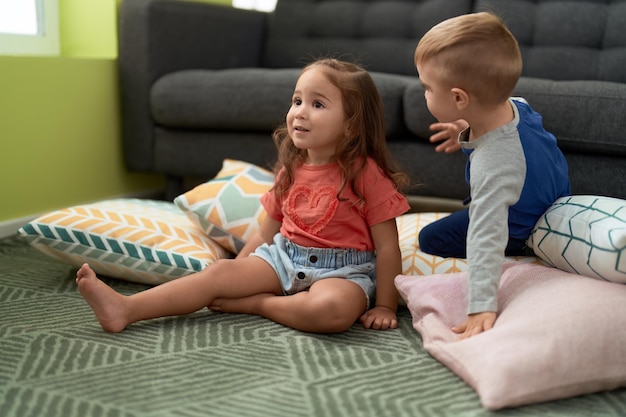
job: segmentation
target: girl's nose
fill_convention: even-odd
[[[306,113],[305,106],[299,106],[299,107],[295,109],[295,113],[294,114],[296,118],[304,118],[306,117]]]

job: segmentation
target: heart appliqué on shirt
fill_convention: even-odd
[[[339,202],[336,196],[337,191],[334,187],[328,186],[317,188],[313,190],[306,185],[297,185],[290,191],[286,206],[287,213],[298,227],[307,232],[316,235],[326,227],[335,214],[337,210]]]

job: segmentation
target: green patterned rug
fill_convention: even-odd
[[[315,335],[298,332],[258,317],[212,313],[206,310],[186,317],[156,320],[131,326],[121,334],[112,335],[102,331],[88,307],[76,291],[73,268],[40,254],[17,238],[0,239],[0,417],[178,416],[182,417],[205,416],[464,416],[626,416],[626,389],[495,412],[485,412],[473,390],[423,350],[420,335],[411,327],[411,317],[406,309],[400,310],[400,329],[382,332],[364,330],[358,325],[340,335]],[[143,290],[145,286],[110,280],[109,284],[125,294]]]

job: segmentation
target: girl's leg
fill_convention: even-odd
[[[99,280],[89,266],[85,264],[78,271],[76,280],[81,294],[93,310],[103,328],[111,332],[119,332],[130,324],[138,321],[160,317],[189,314],[210,305],[216,297],[239,298],[261,293],[281,294],[282,290],[274,270],[262,259],[255,257],[248,257],[234,260],[221,260],[197,273],[177,279],[129,296],[123,296]]]
[[[466,248],[467,232],[469,224],[469,210],[465,209],[453,213],[428,225],[421,230],[418,238],[420,247],[423,252],[443,257],[466,258]]]
[[[335,333],[344,331],[351,327],[366,310],[367,306],[367,299],[362,289],[358,284],[342,278],[329,278],[315,282],[308,291],[286,296],[276,296],[272,294],[259,294],[248,297],[235,299],[223,298],[216,299],[210,308],[216,311],[259,315],[276,322],[301,331],[320,333]]]

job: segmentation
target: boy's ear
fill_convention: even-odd
[[[458,111],[467,107],[469,103],[469,97],[468,93],[464,90],[460,88],[456,87],[455,87],[451,89],[451,93],[453,94]]]

